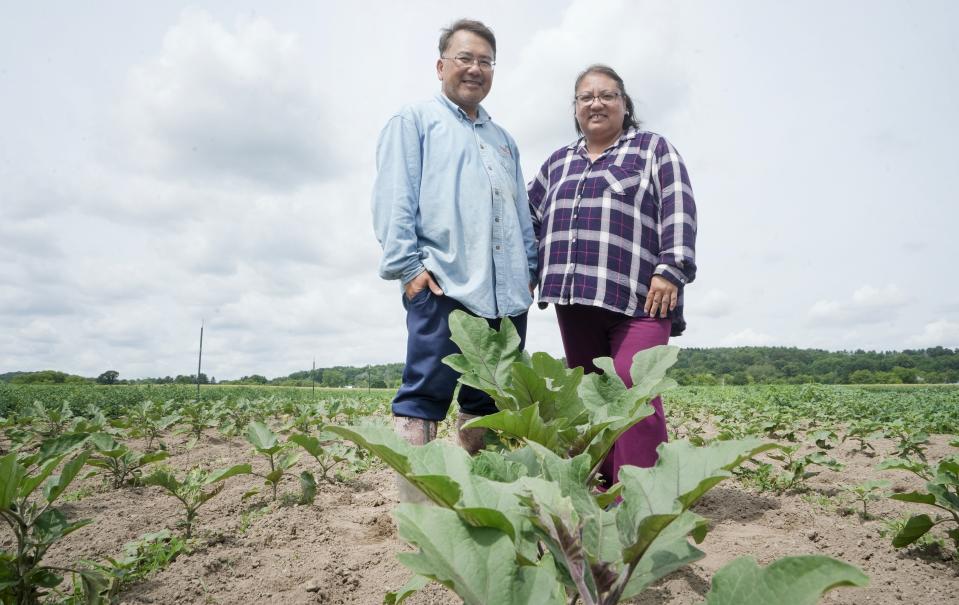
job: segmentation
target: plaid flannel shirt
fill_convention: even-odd
[[[695,278],[696,209],[688,174],[680,155],[665,138],[653,133],[630,128],[618,141],[592,163],[588,157],[584,138],[553,153],[529,186],[529,200],[538,242],[540,303],[579,304],[602,307],[632,317],[646,316],[644,305],[652,275],[660,275],[680,288],[677,309],[671,313],[673,337],[681,334],[685,327],[683,316],[683,287]]]

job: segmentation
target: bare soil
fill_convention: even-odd
[[[167,568],[125,590],[120,601],[129,604],[272,603],[381,604],[385,593],[402,586],[411,575],[395,560],[395,553],[410,549],[397,538],[390,512],[398,500],[391,471],[378,467],[346,483],[320,486],[314,505],[280,504],[269,501],[269,489],[243,502],[241,495],[260,484],[258,478],[246,476],[229,479],[223,492],[200,509],[192,554],[181,556]],[[869,504],[873,519],[864,520],[837,501],[842,487],[872,479],[889,479],[897,492],[923,487],[920,479],[902,471],[876,471],[875,465],[892,451],[892,444],[882,440],[873,443],[879,452],[874,458],[857,451],[850,441],[832,452],[846,467],[840,472],[825,471],[810,480],[806,493],[757,493],[731,478],[712,490],[696,505],[696,511],[711,520],[711,530],[700,547],[707,557],[659,582],[634,602],[646,605],[682,605],[701,602],[714,572],[737,556],[752,555],[763,565],[787,555],[825,554],[859,566],[872,580],[866,589],[842,589],[829,593],[822,602],[848,604],[959,603],[959,568],[950,546],[899,550],[891,547],[891,535],[881,536],[884,522],[929,508],[886,499]],[[88,494],[62,506],[70,519],[89,518],[96,520],[49,551],[48,564],[63,564],[81,559],[98,560],[120,554],[125,543],[165,527],[175,531],[182,512],[179,502],[154,487],[111,489],[94,477],[74,483],[70,491]],[[173,436],[169,464],[182,472],[197,464],[213,469],[247,461],[262,466],[242,439],[226,440],[208,435],[190,451]],[[435,583],[407,600],[412,605],[460,603],[454,594]],[[946,436],[936,435],[928,452],[932,461],[954,453]],[[279,488],[288,503],[300,490],[293,474]],[[313,460],[304,455],[295,471],[312,468]]]

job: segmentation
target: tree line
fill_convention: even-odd
[[[734,347],[730,348],[684,348],[680,353],[678,361],[668,375],[683,385],[810,384],[890,384],[959,383],[959,350],[941,347],[899,351],[831,351],[782,347]],[[361,366],[338,366],[298,371],[282,377],[269,378],[260,374],[252,374],[233,380],[218,380],[201,372],[199,383],[206,384],[305,386],[372,388],[397,388],[401,382],[403,363]],[[107,370],[95,378],[78,376],[51,370],[36,372],[13,372],[0,375],[0,382],[23,384],[95,383],[104,385],[119,384],[196,384],[196,374],[148,378],[122,379],[115,370]]]

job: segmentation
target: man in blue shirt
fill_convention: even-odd
[[[441,33],[436,69],[442,90],[433,99],[404,107],[388,121],[377,146],[377,175],[372,198],[374,229],[384,252],[379,271],[381,278],[400,281],[408,328],[407,356],[402,385],[392,403],[396,430],[413,444],[422,445],[435,437],[437,421],[445,419],[459,375],[441,361],[443,357],[459,351],[450,338],[448,315],[457,308],[487,319],[497,329],[501,318],[510,317],[525,342],[526,312],[532,301],[532,286],[536,281],[536,247],[517,147],[511,136],[493,121],[480,104],[491,88],[495,59],[495,36],[479,21],[459,20]],[[465,385],[459,391],[458,430],[469,419],[497,411],[489,395]],[[458,431],[461,443],[471,453],[481,446],[483,430]]]

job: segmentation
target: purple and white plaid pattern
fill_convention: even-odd
[[[529,186],[529,197],[535,232],[538,240],[540,303],[581,304],[601,307],[633,317],[646,315],[643,309],[652,275],[661,275],[679,287],[679,303],[672,315],[674,337],[685,328],[682,311],[684,285],[695,278],[696,209],[688,174],[680,155],[665,138],[653,133],[630,128],[619,140],[594,162],[589,162],[584,138],[553,153]]]

